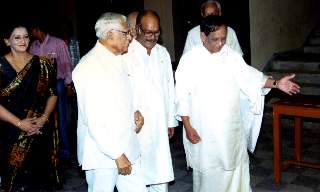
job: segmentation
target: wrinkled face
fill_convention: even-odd
[[[147,15],[142,18],[140,26],[136,26],[138,27],[137,40],[138,41],[147,49],[151,50],[156,44],[159,38],[160,34],[160,27],[158,19],[155,16],[151,15]]]
[[[221,26],[216,30],[217,31],[211,32],[207,37],[202,31],[201,34],[201,39],[205,48],[211,53],[216,53],[220,51],[225,44],[226,43],[227,29],[225,25]]]
[[[10,46],[11,50],[19,52],[23,52],[26,51],[29,45],[30,40],[29,37],[27,30],[25,27],[18,27],[14,29],[9,39],[5,39],[5,43],[9,46]]]
[[[122,54],[128,51],[129,42],[133,39],[132,38],[130,34],[130,31],[126,23],[122,23],[119,29],[113,29],[111,30],[112,34],[113,42],[114,42],[113,47],[117,54]]]
[[[220,11],[217,6],[216,4],[209,4],[205,6],[203,11],[202,13],[202,17],[206,17],[210,15],[220,15]]]

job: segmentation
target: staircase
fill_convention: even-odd
[[[301,87],[301,94],[308,95],[320,95],[320,23],[312,30],[310,34],[301,48],[296,49],[279,53],[275,53],[267,64],[265,68],[263,69],[264,73],[273,76],[276,80],[283,76],[294,73],[296,74],[295,80]],[[272,90],[266,98],[265,114],[266,118],[272,118],[272,103],[276,100],[289,96],[277,90]]]

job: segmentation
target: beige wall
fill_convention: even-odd
[[[160,17],[161,23],[160,23],[162,31],[161,37],[163,42],[163,46],[165,46],[170,54],[172,61],[175,61],[174,42],[173,22],[172,17],[172,1],[170,0],[145,0],[144,2],[145,10],[150,9],[154,10],[158,13]]]
[[[250,12],[250,24],[251,58],[252,65],[261,70],[274,52],[284,51],[300,47],[303,43],[311,29],[314,27],[317,20],[316,16],[319,11],[318,0],[249,0]]]

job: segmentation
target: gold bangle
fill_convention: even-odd
[[[272,85],[272,88],[278,88],[278,83],[280,83],[276,80],[275,79]]]
[[[47,123],[49,121],[48,116],[49,115],[43,114],[42,113],[41,117],[44,117]]]

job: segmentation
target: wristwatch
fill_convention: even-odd
[[[278,88],[278,83],[280,83],[276,80],[275,79],[272,85],[272,88]]]

